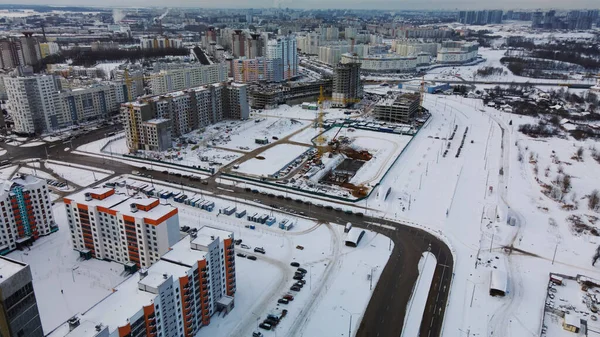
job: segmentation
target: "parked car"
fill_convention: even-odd
[[[271,330],[272,326],[270,324],[266,323],[262,323],[258,326],[261,328],[267,330]]]
[[[263,337],[263,334],[261,332],[255,331],[254,333],[253,331],[252,337]]]
[[[307,272],[307,270],[303,268],[297,268],[297,271],[302,272],[300,273],[306,274]]]
[[[251,247],[245,244],[241,244],[240,247],[246,249],[251,249]]]
[[[266,253],[264,249],[265,248],[259,247],[255,247],[254,249],[254,253],[255,252],[259,253],[264,254]]]
[[[305,285],[306,281],[304,280],[299,280],[295,283],[302,283],[300,284]]]
[[[300,264],[297,262],[292,262],[289,264],[293,267],[300,267]]]
[[[239,257],[242,257],[243,258],[247,256],[246,254],[241,253],[237,253],[238,258]]]
[[[305,277],[301,274],[297,274],[292,278],[295,280],[301,280]]]
[[[242,243],[242,239],[237,239],[234,241],[235,245],[240,245]]]
[[[297,244],[296,249],[300,250],[304,250],[304,247],[300,245],[298,245]]]
[[[297,292],[301,291],[301,288],[297,286],[294,285],[290,287],[291,292],[292,291],[296,291]]]
[[[289,300],[284,298],[280,298],[282,299],[278,299],[278,303],[281,304],[288,304],[289,302]]]
[[[257,261],[257,257],[255,256],[250,255],[246,257],[248,258],[247,259],[255,261],[256,259]]]
[[[283,296],[283,298],[288,300],[289,301],[293,301],[294,299],[294,297],[292,295],[288,294],[287,294]]]

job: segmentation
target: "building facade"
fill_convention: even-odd
[[[437,56],[437,62],[442,64],[465,63],[471,62],[477,58],[479,45],[475,42],[455,41],[448,41],[442,43]]]
[[[50,199],[50,194],[47,187],[46,181],[32,176],[23,176],[11,180],[0,182],[0,208],[2,216],[0,216],[0,255],[4,255],[16,249],[32,243],[40,237],[58,231],[58,227],[55,222]]]
[[[362,71],[375,73],[386,72],[403,73],[414,72],[419,62],[418,56],[402,56],[395,54],[387,54],[371,55],[363,57],[356,56],[348,53],[349,54],[343,54],[341,58],[341,63],[360,63]]]
[[[182,41],[181,39],[162,37],[153,37],[148,38],[140,38],[140,49],[155,49],[176,48],[182,48]]]
[[[4,257],[0,257],[0,335],[7,337],[43,337],[44,335],[36,299],[32,283],[32,275],[29,265],[21,262]]]
[[[266,49],[266,57],[271,60],[273,64],[273,71],[272,78],[277,79],[288,80],[294,77],[298,76],[298,68],[299,62],[297,52],[297,46],[296,37],[293,35],[286,35],[268,41]]]
[[[234,237],[233,233],[205,226],[173,245],[170,250],[151,266],[131,276],[116,287],[112,293],[83,314],[58,327],[47,337],[87,337],[108,336],[123,337],[127,336],[178,337],[193,337],[202,332],[202,327],[209,325],[213,314],[220,312],[227,313],[233,309],[236,284],[234,246]]]
[[[158,95],[167,93],[215,83],[226,82],[228,70],[226,63],[219,63],[210,65],[182,65],[182,68],[174,69],[162,70],[158,73],[152,74],[149,82],[150,90],[153,95]]]
[[[77,251],[84,256],[89,256],[101,259],[106,259],[124,264],[134,264],[139,268],[145,268],[157,261],[179,240],[179,224],[178,209],[169,205],[160,204],[160,199],[131,197],[124,194],[117,194],[113,188],[89,188],[64,199],[73,247]]]
[[[144,123],[157,118],[169,120],[170,126],[170,134],[174,137],[178,137],[201,127],[216,123],[225,119],[247,119],[249,115],[249,108],[246,85],[234,83],[230,85],[224,85],[219,83],[163,95],[148,97],[121,105],[121,111],[124,124],[128,147],[130,151],[143,150],[155,150],[154,144],[148,143],[149,137],[145,132]],[[163,133],[155,137],[166,139],[167,135]]]
[[[361,100],[363,96],[363,85],[360,76],[361,63],[355,63],[349,62],[347,63],[340,63],[334,68],[332,96],[332,106],[337,107],[345,107]]]
[[[376,119],[388,122],[410,124],[416,116],[420,102],[420,95],[412,93],[408,93],[406,94],[402,94],[395,97],[385,99],[379,102],[375,106],[375,117]]]

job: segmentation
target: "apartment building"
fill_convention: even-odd
[[[295,35],[287,35],[285,36],[281,36],[268,41],[266,49],[266,54],[267,58],[272,60],[273,66],[272,78],[276,81],[288,80],[294,77],[298,76],[298,68],[299,62],[297,52],[297,43]]]
[[[140,38],[140,49],[155,49],[176,48],[182,48],[182,40],[177,38],[157,37],[149,37],[147,38]]]
[[[41,54],[40,45],[36,37],[33,37],[31,32],[25,32],[23,37],[6,39],[0,41],[0,66],[5,69],[11,69],[19,66],[34,65],[38,63],[42,58]]]
[[[32,275],[29,265],[22,262],[4,257],[0,257],[0,335],[6,337],[43,337],[44,335],[36,299],[32,283]]]
[[[360,77],[361,63],[351,62],[346,63],[340,63],[334,68],[332,98],[332,106],[337,107],[345,107],[361,100],[363,96],[363,85]]]
[[[316,32],[309,32],[304,35],[298,36],[297,41],[298,48],[302,53],[314,55],[318,54],[319,47],[321,44],[321,35]],[[346,38],[350,38],[347,35]]]
[[[375,117],[379,120],[390,122],[399,123],[410,124],[415,117],[419,107],[420,101],[420,94],[407,93],[384,99],[375,105]]]
[[[52,55],[57,54],[60,52],[60,48],[57,42],[45,42],[39,44],[40,51],[40,55],[42,59],[48,56]]]
[[[171,146],[172,139],[171,130],[171,124],[168,119],[160,118],[156,118],[143,122],[145,142],[147,150],[154,151],[164,151],[168,150]]]
[[[142,126],[148,121],[158,118],[168,120],[170,124],[170,136],[178,137],[201,127],[216,123],[225,119],[247,119],[249,115],[249,107],[247,93],[247,86],[243,84],[224,85],[220,83],[157,96],[145,97],[137,101],[120,105],[125,128],[128,147],[130,151],[145,150],[155,150],[157,145],[148,143],[149,137],[146,133],[147,128]],[[156,138],[167,139],[166,130],[161,133],[157,131]]]
[[[140,268],[147,268],[169,250],[179,239],[179,224],[178,209],[169,205],[160,204],[159,199],[140,197],[132,197],[123,193],[117,193],[111,188],[89,188],[64,199],[73,247],[74,250],[79,251],[82,256],[106,259],[128,265],[134,265]]]
[[[438,51],[437,60],[438,63],[450,64],[467,63],[472,61],[476,59],[478,54],[478,49],[479,45],[475,42],[457,41],[447,41],[442,43]]]
[[[114,336],[190,337],[202,334],[202,327],[209,325],[212,315],[219,312],[229,313],[233,308],[236,285],[234,246],[234,233],[204,226],[194,234],[187,236],[172,246],[170,250],[151,266],[131,276],[115,288],[112,294],[108,296],[88,310],[65,323],[52,332],[48,337],[81,337]]]
[[[219,63],[210,65],[192,64],[182,64],[181,68],[175,69],[162,70],[156,74],[152,74],[149,82],[150,90],[153,95],[158,95],[180,90],[227,81],[228,68],[226,63]]]
[[[333,66],[340,62],[342,55],[351,52],[356,55],[360,57],[365,57],[368,55],[369,47],[368,45],[360,44],[355,45],[353,49],[349,43],[348,45],[344,40],[343,44],[330,45],[324,46],[319,46],[318,53],[319,61],[328,65]]]
[[[58,124],[65,126],[71,125],[77,123],[99,119],[105,119],[112,113],[118,111],[120,102],[117,99],[116,91],[120,90],[123,88],[111,83],[105,83],[101,84],[95,84],[85,87],[81,87],[70,90],[61,91],[59,94],[59,99],[63,105],[62,109],[65,110],[66,120]]]
[[[59,230],[55,223],[48,189],[45,180],[37,178],[33,176],[25,175],[10,180],[0,181],[0,227],[1,231],[0,238],[0,255],[4,255],[18,248],[36,241],[40,236],[44,236]]]

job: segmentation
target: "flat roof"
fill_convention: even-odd
[[[86,193],[101,194],[108,192],[111,188],[98,187],[96,188],[87,188],[81,191],[66,197],[65,198],[74,202],[84,204],[95,207],[99,206],[107,208],[112,208],[130,198],[130,197],[125,194],[116,192],[112,195],[100,200],[93,198],[90,200],[86,200],[85,195]]]
[[[191,248],[190,237],[186,236],[178,242],[172,246],[171,250],[162,256],[161,260],[169,262],[170,261],[191,267],[192,264],[197,261],[205,258],[207,252],[193,249]]]
[[[178,209],[170,205],[160,204],[154,207],[147,211],[142,210],[138,209],[137,211],[133,212],[131,209],[130,204],[134,203],[143,206],[147,206],[152,203],[157,201],[160,199],[152,198],[131,198],[124,202],[112,207],[112,209],[122,214],[138,218],[142,217],[151,219],[156,220],[168,214],[174,210]]]
[[[7,258],[3,256],[0,256],[0,283],[9,278],[21,270],[27,267],[27,264],[11,259]]]
[[[212,227],[206,226],[200,228],[197,233],[197,237],[193,241],[193,243],[203,245],[208,245],[218,237],[222,241],[227,238],[230,238],[234,235],[230,232]]]

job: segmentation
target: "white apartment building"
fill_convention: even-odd
[[[275,81],[288,80],[298,75],[298,68],[299,62],[297,52],[297,46],[296,37],[293,35],[286,35],[268,41],[267,45],[266,54],[267,58],[271,60],[273,64],[273,72],[271,76]]]
[[[59,99],[63,105],[62,109],[66,112],[66,120],[58,124],[61,126],[66,126],[82,122],[107,118],[109,114],[118,111],[119,105],[123,101],[118,101],[116,91],[122,91],[122,87],[111,83],[105,83],[103,84],[96,84],[64,91],[59,93]]]
[[[340,62],[343,54],[350,53],[352,49],[352,46],[344,42],[344,44],[338,45],[333,45],[323,46],[319,47],[319,51],[318,54],[320,62],[333,66]],[[354,46],[354,53],[360,57],[363,57],[368,55],[369,46],[367,45],[360,44]]]
[[[60,101],[56,83],[54,76],[50,75],[37,75],[33,76],[4,77],[4,81],[8,99],[7,108],[8,112],[12,117],[15,124],[14,128],[15,132],[23,134],[39,134],[58,127],[66,118]]]
[[[140,49],[154,49],[175,48],[182,48],[182,40],[177,38],[157,37],[153,37],[155,38],[149,37],[151,38],[140,38]]]
[[[329,26],[331,27],[321,27],[319,28],[321,37],[321,40],[326,41],[337,41],[339,38],[340,33],[338,28],[333,26]]]
[[[364,57],[355,56],[349,53],[347,54],[343,54],[341,58],[341,63],[361,63],[361,71],[372,72],[395,72],[399,73],[404,72],[415,72],[418,62],[417,56],[402,56],[395,54],[387,54],[371,55]]]
[[[227,81],[228,67],[226,63],[219,63],[208,65],[183,65],[178,69],[161,70],[158,74],[152,74],[149,82],[152,95],[158,95],[166,93],[210,84],[223,82]]]
[[[319,50],[319,46],[321,45],[321,35],[316,32],[310,32],[303,35],[297,37],[297,47],[301,52],[306,54],[317,55]]]
[[[179,240],[179,224],[178,209],[169,205],[160,204],[159,199],[140,197],[131,197],[125,194],[116,193],[113,188],[89,188],[64,199],[72,239],[73,249],[79,251],[84,256],[88,256],[115,261],[124,264],[134,264],[139,268],[145,268],[157,261]]]
[[[172,246],[170,250],[151,266],[131,276],[116,287],[112,293],[90,309],[54,330],[48,337],[96,337],[100,336],[113,337],[131,336],[172,337],[202,335],[202,327],[209,325],[211,316],[218,312],[228,313],[233,309],[236,285],[234,245],[234,233],[205,226],[200,228],[197,233],[187,236]]]
[[[55,223],[48,189],[45,180],[32,176],[25,175],[20,177],[0,182],[0,255],[4,255],[27,243],[37,240],[40,236],[44,236],[59,230]]]
[[[479,45],[475,42],[457,41],[448,41],[442,43],[437,55],[437,63],[466,63],[474,60],[477,58]]]

